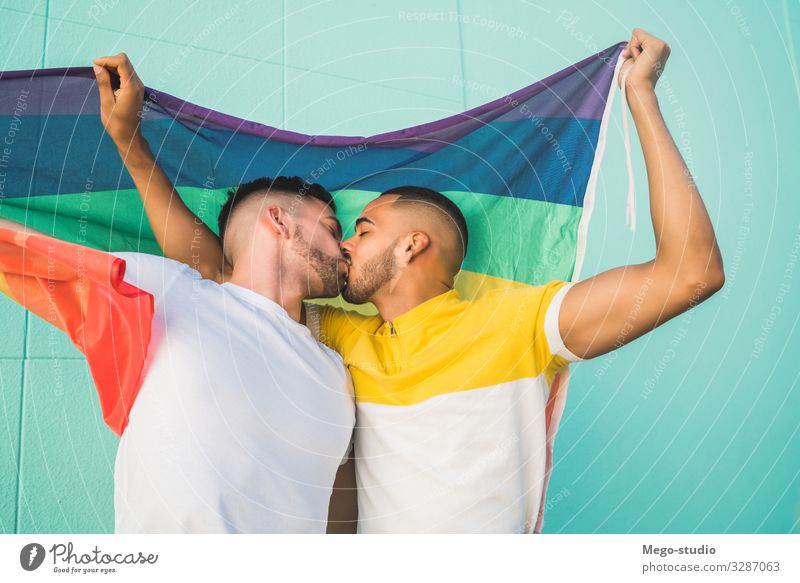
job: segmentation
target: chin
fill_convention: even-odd
[[[341,294],[342,290],[337,284],[333,284],[332,286],[324,288],[321,293],[318,297],[323,298],[333,298],[337,297]]]
[[[351,304],[358,305],[364,304],[369,302],[369,299],[359,298],[354,298],[349,296],[346,289],[342,291],[342,298],[346,301]]]

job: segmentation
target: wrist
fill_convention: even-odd
[[[637,109],[644,107],[654,107],[658,108],[658,101],[653,83],[641,82],[626,82],[626,96],[628,104],[632,112]]]
[[[149,145],[140,132],[137,130],[132,136],[124,138],[115,139],[114,141],[120,155],[124,159],[132,161],[143,156],[151,156],[150,152]]]

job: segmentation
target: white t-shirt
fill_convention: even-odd
[[[281,306],[253,291],[230,283],[220,284],[202,278],[195,270],[167,258],[137,253],[115,253],[127,262],[126,281],[154,295],[155,311],[143,385],[132,407],[118,450],[115,468],[115,529],[117,533],[228,532],[323,533],[326,529],[329,502],[336,473],[350,445],[355,418],[351,379],[337,353],[316,341],[306,327],[291,319]]]

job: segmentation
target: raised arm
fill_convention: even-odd
[[[140,129],[144,90],[144,86],[124,52],[114,56],[101,57],[93,61],[100,99],[102,123],[115,144],[143,202],[146,214],[157,241],[166,257],[182,262],[199,271],[206,278],[221,282],[225,268],[220,241],[214,232],[185,205],[167,177],[158,165]],[[119,76],[120,88],[115,91],[112,86],[112,74]]]
[[[559,328],[566,347],[576,355],[588,359],[604,354],[641,336],[713,295],[724,285],[723,262],[710,219],[692,177],[663,120],[654,88],[669,55],[669,47],[662,41],[640,29],[634,29],[632,38],[623,54],[627,59],[622,70],[630,68],[626,83],[628,101],[641,143],[647,171],[651,214],[656,244],[655,258],[645,263],[615,268],[575,284],[565,295],[559,317]]]

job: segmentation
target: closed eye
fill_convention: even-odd
[[[327,221],[328,227],[332,235],[337,241],[341,241],[342,237],[342,232],[341,227],[339,222],[336,218],[332,217]]]

